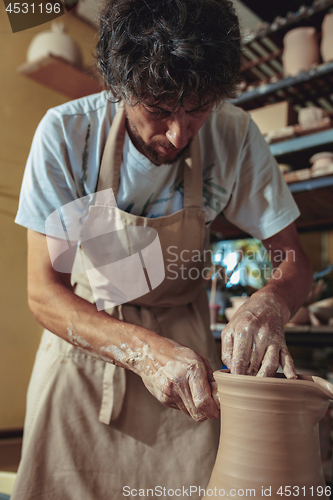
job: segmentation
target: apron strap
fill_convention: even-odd
[[[199,135],[197,134],[194,138],[190,147],[185,156],[184,179],[184,208],[188,208],[193,207],[201,209],[202,207],[202,199],[203,185],[202,170],[201,155]]]
[[[118,189],[119,185],[120,171],[123,155],[123,148],[126,131],[125,122],[126,116],[123,102],[120,102],[116,113],[111,125],[106,144],[104,150],[100,167],[97,187],[97,191],[100,191],[112,188],[115,199],[117,198]]]
[[[103,380],[102,402],[100,407],[99,420],[102,423],[109,425],[111,421],[116,420],[119,416],[122,408],[126,390],[126,376],[125,369],[107,362],[104,369]]]

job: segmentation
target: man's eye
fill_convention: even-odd
[[[154,117],[166,117],[171,115],[173,113],[170,111],[166,110],[153,107],[154,108],[145,107],[146,110],[149,114],[150,115]]]
[[[198,108],[193,110],[189,112],[192,116],[195,115],[200,115],[206,113],[209,109],[208,105],[207,107]]]
[[[148,110],[151,115],[157,117],[166,117],[171,115],[171,112],[166,111],[162,110]]]

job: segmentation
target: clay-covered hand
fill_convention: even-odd
[[[285,342],[283,315],[282,311],[283,305],[278,296],[271,293],[260,292],[255,294],[239,308],[222,333],[222,362],[230,369],[231,373],[264,376],[274,376],[281,363],[286,378],[297,378],[293,361]]]
[[[146,351],[146,355],[142,357],[142,361],[136,364],[136,371],[141,377],[146,387],[163,405],[174,408],[179,409],[199,422],[209,419],[215,419],[219,417],[219,403],[216,383],[213,377],[213,372],[207,360],[196,352],[170,339],[162,338],[154,348]]]

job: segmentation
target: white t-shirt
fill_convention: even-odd
[[[201,148],[203,175],[203,194],[202,207],[206,213],[206,225],[210,224],[222,210],[227,219],[246,232],[259,239],[268,238],[283,229],[299,216],[299,211],[277,165],[264,139],[248,113],[226,102],[220,110],[211,113],[199,132]],[[107,136],[118,105],[108,101],[106,91],[69,102],[49,110],[41,121],[35,133],[27,163],[23,180],[16,223],[45,234],[45,221],[52,212],[75,199],[96,192],[99,168]],[[146,157],[139,153],[126,134],[120,177],[120,183],[117,201],[118,208],[136,215],[151,218],[171,214],[183,208],[183,175],[180,168],[180,161],[172,165],[155,166]]]

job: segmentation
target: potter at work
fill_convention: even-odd
[[[297,377],[284,337],[284,327],[306,299],[312,282],[312,272],[293,223],[300,214],[265,141],[248,113],[228,103],[238,85],[241,48],[238,19],[229,0],[108,0],[101,15],[96,59],[107,90],[49,109],[36,130],[25,171],[16,222],[28,228],[28,294],[31,311],[44,328],[28,391],[22,458],[11,500],[121,499],[129,489],[207,487],[216,456],[219,431],[219,404],[213,372],[222,366],[210,329],[208,299],[203,275],[204,259],[189,259],[189,255],[203,254],[212,222],[221,211],[234,224],[262,242],[274,259],[272,277],[265,287],[253,294],[236,312],[222,333],[222,361],[233,374],[272,378],[280,364],[288,380]],[[59,228],[45,222],[58,209],[67,235],[75,233],[77,221],[91,221],[114,212],[113,195],[117,203],[119,220],[128,235],[134,227],[156,230],[164,260],[165,276],[161,283],[136,299],[98,310],[87,272],[62,272],[51,264],[48,242],[57,242]],[[71,263],[93,261],[103,267],[107,243],[98,244],[93,257],[78,236]],[[67,205],[90,197],[94,203],[73,218],[66,217]],[[108,281],[104,275],[101,286],[107,289]],[[145,272],[149,275],[151,262],[147,260]],[[138,279],[133,269],[133,288]]]

